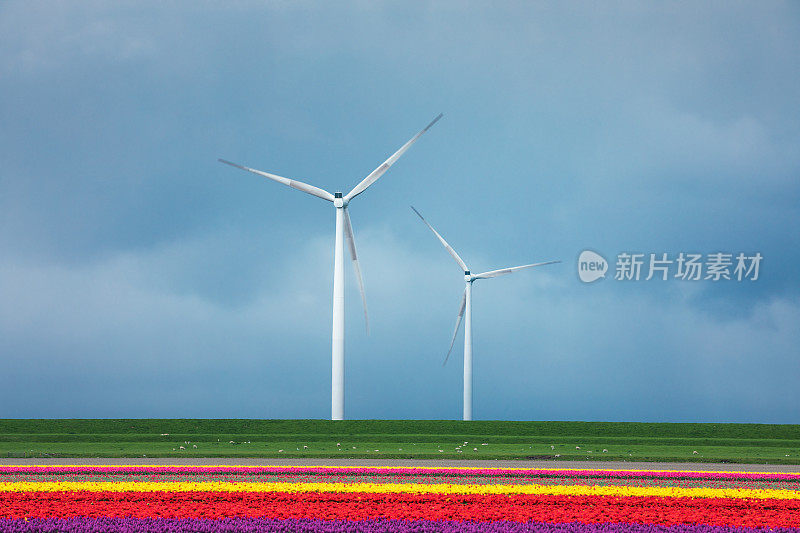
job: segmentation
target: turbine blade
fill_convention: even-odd
[[[453,335],[449,349],[443,365],[444,366],[449,358],[449,356],[452,350],[458,331],[464,315],[466,303],[466,287],[463,294]]]
[[[562,262],[559,260],[555,261],[550,261],[531,264],[490,271],[475,275],[474,278],[477,279],[484,279],[496,277],[511,273],[519,270],[534,267],[557,263]]]
[[[428,227],[434,234],[439,240],[451,256],[452,256],[462,269],[464,271],[468,271],[469,269],[465,263],[455,251],[445,240],[424,218],[412,205],[411,208]]]
[[[354,236],[348,210],[345,206],[344,210],[345,234],[348,244],[355,274],[357,279],[364,310],[366,329],[367,335],[369,335],[369,324],[366,299],[364,286],[357,255]]]
[[[381,177],[410,147],[414,142],[440,119],[443,115],[439,114],[434,120],[407,142],[381,165],[374,170],[348,193],[344,198],[345,202],[348,202],[355,197],[360,194]]]
[[[330,193],[317,187],[298,181],[250,168],[222,159],[218,159],[219,162],[262,176],[277,182],[307,193],[312,195],[333,202],[334,196]]]

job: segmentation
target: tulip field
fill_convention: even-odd
[[[620,532],[707,533],[763,531],[800,531],[800,473],[786,473],[530,468],[292,466],[87,466],[0,465],[0,532],[108,531],[113,532],[264,532],[268,531],[375,532],[516,532],[611,533]]]

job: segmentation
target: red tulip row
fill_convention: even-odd
[[[375,518],[492,521],[506,520],[520,522],[535,521],[555,523],[575,522],[588,523],[639,523],[664,525],[697,524],[756,527],[800,527],[800,500],[644,497],[604,496],[492,495],[342,493],[222,492],[32,492],[0,492],[0,518],[134,517],[209,518],[231,517],[308,518],[362,520]]]

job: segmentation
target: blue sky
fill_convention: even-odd
[[[0,417],[170,417],[327,418],[330,414],[330,336],[334,211],[326,202],[217,163],[219,157],[337,191],[348,191],[439,112],[446,114],[385,176],[350,205],[370,309],[371,335],[366,336],[352,267],[346,265],[346,417],[459,419],[461,412],[461,333],[449,363],[442,367],[463,286],[460,270],[410,210],[413,203],[477,272],[555,258],[564,262],[474,284],[474,418],[478,419],[800,422],[800,287],[795,270],[800,258],[800,5],[788,3],[464,3],[146,2],[8,2],[0,6]],[[614,281],[612,264],[618,253],[761,253],[764,257],[758,281]],[[577,257],[583,249],[596,250],[612,263],[608,278],[586,285],[577,278]]]

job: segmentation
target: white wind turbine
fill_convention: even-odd
[[[331,193],[317,187],[301,182],[243,166],[221,159],[219,161],[243,170],[254,173],[328,201],[332,202],[336,210],[335,225],[333,304],[332,345],[332,387],[331,416],[332,420],[344,420],[344,273],[343,240],[347,239],[351,258],[358,283],[364,309],[367,333],[369,329],[365,293],[357,256],[352,227],[347,207],[350,201],[363,192],[383,175],[411,146],[416,140],[441,118],[441,113],[435,119],[407,142],[345,195],[340,192]]]
[[[446,364],[453,347],[462,319],[466,314],[464,341],[464,366],[463,389],[463,420],[468,421],[472,420],[472,307],[471,303],[472,283],[478,279],[493,278],[524,269],[556,263],[561,261],[549,261],[489,271],[478,274],[472,274],[468,266],[445,240],[424,218],[412,205],[412,209],[434,234],[464,272],[465,288],[462,298],[455,328],[451,342],[444,364]]]

